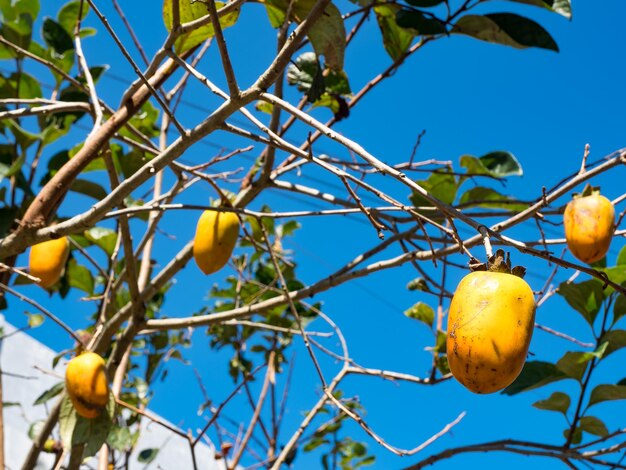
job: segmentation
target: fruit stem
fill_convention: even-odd
[[[490,256],[487,263],[481,263],[474,259],[470,260],[469,266],[471,271],[483,271],[498,272],[510,274],[523,278],[526,272],[526,268],[522,266],[511,267],[510,253],[505,253],[503,249],[498,249],[494,255]]]
[[[478,228],[478,230],[482,236],[486,255],[488,259],[492,257],[493,255],[493,250],[490,241],[488,230],[486,226],[482,225]]]
[[[588,156],[590,152],[590,145],[587,143],[585,146],[584,152],[581,165],[578,175],[581,175],[585,173],[586,169],[585,169]]]

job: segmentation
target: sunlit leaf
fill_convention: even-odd
[[[526,4],[540,7],[545,8],[561,15],[571,20],[572,13],[570,0],[507,0],[513,2]]]
[[[404,55],[409,48],[415,36],[407,30],[398,26],[396,19],[396,15],[400,8],[398,5],[390,4],[381,4],[374,7],[374,10],[379,28],[381,32],[384,46],[391,59],[395,61]]]
[[[28,318],[27,323],[28,321],[28,326],[31,328],[35,328],[39,326],[44,322],[45,318],[43,314],[37,313],[33,313],[25,312]]]
[[[562,372],[568,376],[581,382],[589,361],[602,355],[604,351],[603,349],[601,353],[595,352],[568,352],[557,362],[556,367]]]
[[[101,248],[110,256],[112,255],[117,241],[117,236],[116,232],[108,228],[100,227],[94,227],[84,232],[84,234],[87,239]]]
[[[181,54],[200,44],[214,35],[214,29],[210,22],[202,26],[182,35],[176,40],[175,49],[178,54]],[[202,2],[193,2],[189,0],[179,0],[179,16],[181,24],[188,23],[203,17],[208,14],[207,6]],[[168,31],[171,31],[173,24],[173,4],[172,0],[165,0],[163,6],[163,20]],[[219,22],[223,30],[235,24],[239,16],[239,7],[233,11],[220,17]],[[225,3],[215,1],[217,11],[226,4]]]
[[[82,11],[81,20],[85,18],[90,10],[88,2],[81,2],[80,0],[72,0],[64,5],[59,11],[57,19],[59,23],[68,34],[72,35],[78,18],[82,3]]]
[[[626,330],[617,329],[615,330],[610,330],[604,334],[601,338],[600,342],[607,344],[603,357],[606,357],[610,354],[626,346]]]
[[[338,71],[343,70],[345,49],[346,33],[343,19],[338,8],[332,2],[327,5],[324,11],[311,27],[308,33],[308,37],[317,56],[324,56],[326,66],[331,69]],[[306,18],[313,7],[316,3],[316,0],[298,0],[293,3],[292,11],[293,19],[300,24]],[[288,8],[289,2],[285,0],[270,0],[265,3],[285,14]],[[280,26],[283,22],[275,13],[273,19],[270,15],[274,28]]]
[[[70,286],[81,290],[85,292],[89,295],[93,295],[94,291],[94,280],[92,275],[88,268],[77,263],[76,259],[72,259],[68,262],[66,275]]]
[[[435,313],[433,309],[428,305],[422,302],[418,302],[410,308],[403,313],[410,318],[415,319],[424,323],[429,326],[432,325],[435,317]]]

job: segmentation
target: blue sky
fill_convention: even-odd
[[[626,13],[626,5],[620,0],[607,0],[602,3],[575,1],[572,21],[536,8],[491,1],[482,11],[516,11],[535,19],[553,34],[561,53],[532,49],[520,51],[455,35],[426,46],[363,100],[336,128],[388,164],[407,161],[419,132],[426,130],[416,158],[458,161],[462,154],[482,155],[493,150],[510,150],[522,164],[525,175],[508,179],[505,190],[522,199],[536,199],[542,191],[578,169],[585,144],[590,143],[592,161],[624,146],[624,90],[626,33],[620,20]],[[376,468],[402,468],[423,456],[449,447],[508,437],[560,443],[564,420],[555,413],[536,410],[529,405],[556,390],[575,390],[574,385],[564,382],[513,397],[472,395],[453,380],[435,387],[385,383],[377,379],[360,377],[346,380],[345,395],[357,395],[367,409],[367,422],[393,445],[410,449],[428,438],[465,410],[468,414],[461,424],[418,457],[398,458],[376,445],[354,424],[346,428],[354,439],[367,441],[369,450],[377,456]],[[405,290],[406,284],[418,274],[408,265],[396,270],[383,272],[316,296],[347,338],[353,358],[362,365],[424,376],[428,371],[430,355],[422,349],[432,343],[431,333],[421,324],[407,318],[401,313],[420,299],[436,307],[436,299]],[[301,279],[310,283],[323,278],[378,241],[375,232],[361,216],[308,219],[286,247],[293,250]],[[247,4],[237,25],[225,33],[241,86],[248,86],[273,57],[275,35],[260,4]],[[199,427],[203,421],[195,413],[202,398],[191,368],[171,360],[168,378],[158,385],[151,407],[181,427]],[[100,30],[97,36],[84,41],[85,53],[91,64],[110,64],[112,69],[103,76],[97,91],[115,107],[133,73],[92,14],[87,22]],[[346,69],[354,92],[389,64],[376,24],[371,20],[346,53]],[[305,350],[297,344],[295,366],[283,437],[285,441],[318,396],[319,385]],[[186,316],[208,304],[206,293],[221,276],[204,277],[192,263],[180,274],[162,313],[171,316]],[[194,346],[185,356],[198,369],[216,403],[231,390],[225,363],[230,354],[210,350],[205,332],[194,333]],[[160,46],[166,35],[159,6],[126,1],[121,3],[149,55]],[[534,461],[537,468],[556,468],[556,462],[506,454],[469,454],[441,462],[436,468],[449,469],[461,463],[469,468],[479,464],[486,468],[525,468]],[[159,261],[163,264],[193,235],[196,213],[180,212],[164,218],[164,229],[178,238],[174,241],[160,235],[155,242]],[[583,320],[556,297],[538,311],[536,321],[586,340]],[[64,317],[74,327],[82,326],[89,310],[74,292],[65,302],[49,299],[36,287],[24,287],[24,291]],[[216,102],[208,91],[195,83],[188,88],[180,119],[186,125],[197,123]],[[537,358],[554,360],[574,346],[537,330],[530,349]],[[184,155],[184,161],[200,163],[220,148],[239,145],[226,136],[211,136]],[[529,267],[527,279],[533,289],[540,290],[551,267],[528,256],[512,252],[514,262]],[[593,181],[611,200],[622,194],[624,170],[619,168]],[[274,210],[309,209],[309,202],[272,192],[252,206],[268,203]],[[49,321],[32,334],[52,347],[63,350],[72,344]],[[343,196],[341,182],[315,169],[305,171],[306,181]],[[223,86],[217,50],[212,50],[201,70]],[[190,192],[185,201],[203,205],[212,194],[208,186]],[[610,405],[599,405],[598,412],[612,429],[620,425]],[[123,40],[128,40],[112,7],[99,2]],[[5,316],[18,325],[25,307],[14,300]],[[611,357],[599,372],[614,381],[619,358]],[[295,468],[317,468],[318,456],[299,455]],[[42,12],[54,17],[61,2],[43,2]],[[326,140],[313,147],[320,152],[339,152],[336,146]],[[64,206],[69,212],[90,203],[73,197]],[[608,255],[611,264],[623,243],[616,238]],[[240,405],[230,415],[246,420],[250,410]],[[532,227],[511,232],[522,239],[535,236]],[[329,379],[338,366],[329,359],[322,360]],[[389,187],[396,197],[407,202],[408,190]],[[548,228],[547,237],[561,238],[562,226]],[[449,274],[450,290],[462,275],[461,271]],[[287,95],[295,102],[299,95],[290,87]],[[325,121],[330,115],[321,109],[315,114]],[[73,146],[77,142],[69,139],[59,145]],[[562,272],[557,279],[564,280],[572,272]],[[461,235],[472,235],[470,229],[461,228]],[[183,386],[188,392],[183,400],[180,391]],[[341,2],[341,10],[353,8]],[[567,203],[564,197],[555,207]]]

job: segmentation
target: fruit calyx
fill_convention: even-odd
[[[526,268],[522,266],[511,267],[510,253],[505,253],[503,249],[499,249],[489,258],[487,263],[481,263],[477,258],[472,258],[469,263],[469,267],[471,272],[480,271],[498,272],[502,273],[511,274],[523,279],[526,272]]]
[[[572,197],[573,199],[577,199],[594,195],[600,195],[600,187],[598,186],[595,187],[588,183],[587,183],[583,189],[584,190],[580,193],[573,193]]]

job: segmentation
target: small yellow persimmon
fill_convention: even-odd
[[[574,256],[585,263],[592,263],[603,258],[608,251],[614,233],[614,207],[608,199],[600,194],[598,190],[588,187],[581,195],[577,196],[567,204],[564,214],[564,221],[565,235],[568,247]]]
[[[239,232],[239,219],[235,213],[231,212],[223,212],[207,210],[203,212],[198,222],[194,241],[193,250],[194,257],[197,264],[204,274],[211,274],[221,269],[228,261],[236,244]]]
[[[72,359],[68,364],[65,375],[66,390],[77,413],[85,418],[92,419],[97,417],[108,403],[109,387],[106,375],[105,363],[102,357],[95,353],[91,352],[86,352]]]
[[[64,270],[70,250],[69,241],[66,236],[60,238],[46,241],[32,246],[30,250],[29,261],[29,274],[40,279],[39,285],[44,288],[48,288],[54,285],[60,278]]]

